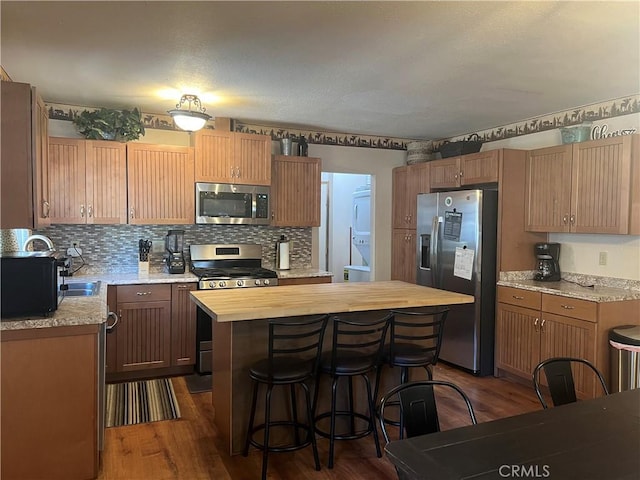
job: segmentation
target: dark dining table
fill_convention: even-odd
[[[597,398],[483,423],[391,442],[385,448],[388,457],[398,469],[399,477],[405,479],[432,479],[436,480],[469,479],[535,478],[596,480],[640,479],[640,388]]]

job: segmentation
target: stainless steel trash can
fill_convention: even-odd
[[[636,388],[640,388],[640,326],[629,325],[612,328],[609,333],[610,353],[610,364],[611,380],[610,391],[613,393]]]

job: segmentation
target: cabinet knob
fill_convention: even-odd
[[[236,167],[236,178],[240,178],[241,176],[241,172],[240,167]]]
[[[546,320],[547,319],[542,319],[541,323],[540,324],[540,329],[541,333],[544,333],[544,327]]]
[[[575,215],[572,214],[570,217],[570,223],[573,225],[575,225]]]
[[[84,204],[81,204],[80,209],[80,215],[83,219],[85,215],[85,209]]]
[[[93,209],[92,205],[89,205],[88,208],[88,217],[93,217]]]
[[[463,175],[463,173],[461,170],[459,173],[459,174],[460,179]]]
[[[133,219],[135,214],[135,212],[134,207],[131,207],[129,213],[131,219]]]
[[[562,219],[562,220],[565,225],[568,224],[568,215],[564,215]]]
[[[49,218],[50,212],[50,204],[48,201],[44,200],[43,203],[43,218]]]
[[[535,318],[534,325],[535,332],[538,332],[539,329],[538,328],[539,319],[537,318]]]

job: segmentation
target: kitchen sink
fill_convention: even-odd
[[[101,282],[99,281],[92,282],[72,282],[64,284],[69,288],[63,291],[63,295],[67,297],[76,296],[91,296],[98,295],[100,290]]]

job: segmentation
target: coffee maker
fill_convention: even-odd
[[[185,273],[185,261],[183,251],[183,246],[184,230],[169,230],[168,234],[165,237],[165,247],[166,251],[164,257],[169,273],[174,274]]]
[[[561,274],[559,264],[560,243],[535,243],[534,250],[537,260],[537,271],[534,276],[534,280],[543,281],[557,281],[561,280]]]

